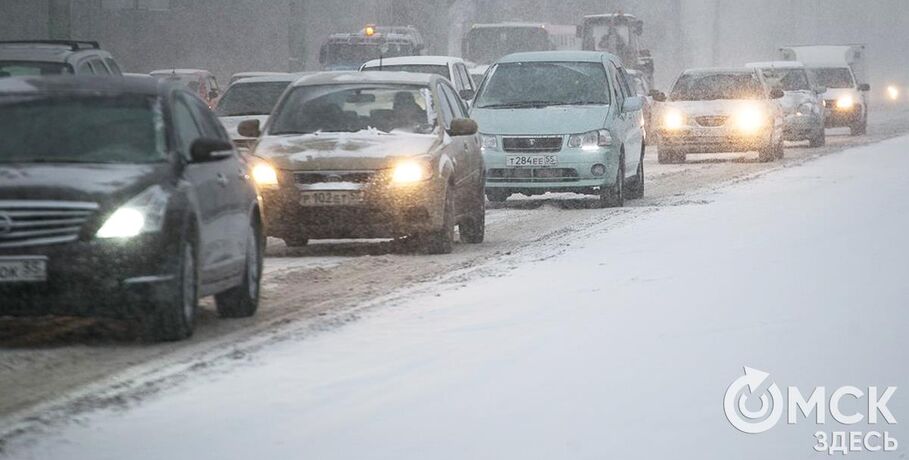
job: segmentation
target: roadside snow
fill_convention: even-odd
[[[439,458],[704,458],[715,459],[815,458],[813,432],[887,430],[904,445],[909,442],[905,425],[779,424],[767,434],[745,435],[732,428],[723,415],[723,394],[746,365],[767,371],[781,387],[795,385],[808,392],[816,385],[901,386],[888,406],[901,423],[909,416],[909,372],[903,355],[908,348],[909,248],[909,137],[851,150],[702,197],[691,205],[669,207],[572,245],[563,255],[461,285],[439,285],[438,296],[416,298],[310,340],[277,345],[230,374],[202,379],[126,412],[101,412],[33,445],[10,446],[14,458],[54,459]]]

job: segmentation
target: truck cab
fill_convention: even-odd
[[[616,14],[601,14],[584,16],[582,24],[578,27],[577,34],[582,42],[582,49],[586,51],[594,51],[607,52],[619,57],[628,68],[642,72],[651,86],[653,85],[654,63],[650,50],[645,48],[642,40],[644,23],[634,15],[618,13]]]
[[[425,43],[420,32],[413,26],[399,27],[378,27],[370,25],[357,33],[341,33],[331,35],[321,47],[319,61],[325,71],[356,71],[365,63],[372,60],[408,56],[417,56],[425,54]]]

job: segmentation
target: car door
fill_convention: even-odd
[[[197,140],[204,137],[203,130],[194,113],[192,102],[195,98],[182,91],[178,91],[173,95],[172,110],[172,120],[179,154],[183,156],[188,163],[185,169],[184,176],[193,190],[194,203],[200,224],[197,246],[201,285],[211,284],[229,277],[231,260],[229,244],[224,229],[224,216],[229,206],[229,200],[225,198],[223,181],[219,176],[223,167],[219,162],[195,163],[191,161],[191,146]]]
[[[482,180],[482,175],[477,160],[480,155],[478,144],[475,137],[467,136],[451,137],[452,141],[449,147],[451,156],[455,164],[455,182],[457,189],[458,202],[462,203],[472,198],[476,188],[477,182]],[[456,95],[454,89],[446,83],[439,83],[439,95],[442,100],[442,112],[451,119],[468,118],[467,112],[462,100]],[[451,126],[449,121],[446,129]]]
[[[231,155],[214,163],[217,167],[217,181],[224,200],[222,214],[219,218],[228,244],[227,248],[229,257],[238,272],[242,271],[245,266],[246,246],[248,242],[249,218],[250,205],[255,200],[256,192],[249,181],[248,168],[245,162],[238,152],[234,151]],[[200,100],[196,98],[191,98],[192,108],[202,130],[203,135],[207,138],[220,140],[233,145],[229,135],[210,109]]]
[[[624,112],[625,101],[637,95],[631,88],[627,74],[622,67],[616,66],[613,62],[612,66],[614,71],[617,88],[617,98],[616,111],[620,133],[620,137],[625,147],[625,171],[626,177],[634,176],[640,163],[643,141],[643,120],[641,111]]]

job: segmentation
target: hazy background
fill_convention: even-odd
[[[583,15],[619,11],[633,13],[645,20],[645,38],[656,58],[658,86],[666,87],[681,69],[692,66],[739,65],[746,61],[772,59],[780,45],[814,43],[867,43],[873,84],[880,89],[884,83],[896,82],[906,85],[909,66],[909,0],[148,0],[0,0],[0,39],[47,38],[99,39],[129,71],[144,72],[157,68],[196,67],[214,71],[222,81],[235,71],[319,69],[317,58],[320,45],[330,32],[358,31],[365,23],[417,25],[426,36],[432,53],[447,54],[458,51],[461,32],[474,23],[514,20],[576,25]]]

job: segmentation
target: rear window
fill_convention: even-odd
[[[749,99],[760,99],[764,97],[763,87],[756,75],[749,73],[699,73],[697,74],[685,74],[680,77],[672,91],[670,98],[676,101],[732,100]]]
[[[784,91],[807,91],[812,89],[810,81],[806,70],[801,68],[793,69],[768,68],[761,70],[763,76],[772,87],[780,88]]]
[[[0,61],[0,78],[7,77],[34,76],[69,74],[73,73],[71,67],[67,64],[52,62],[12,61]]]

